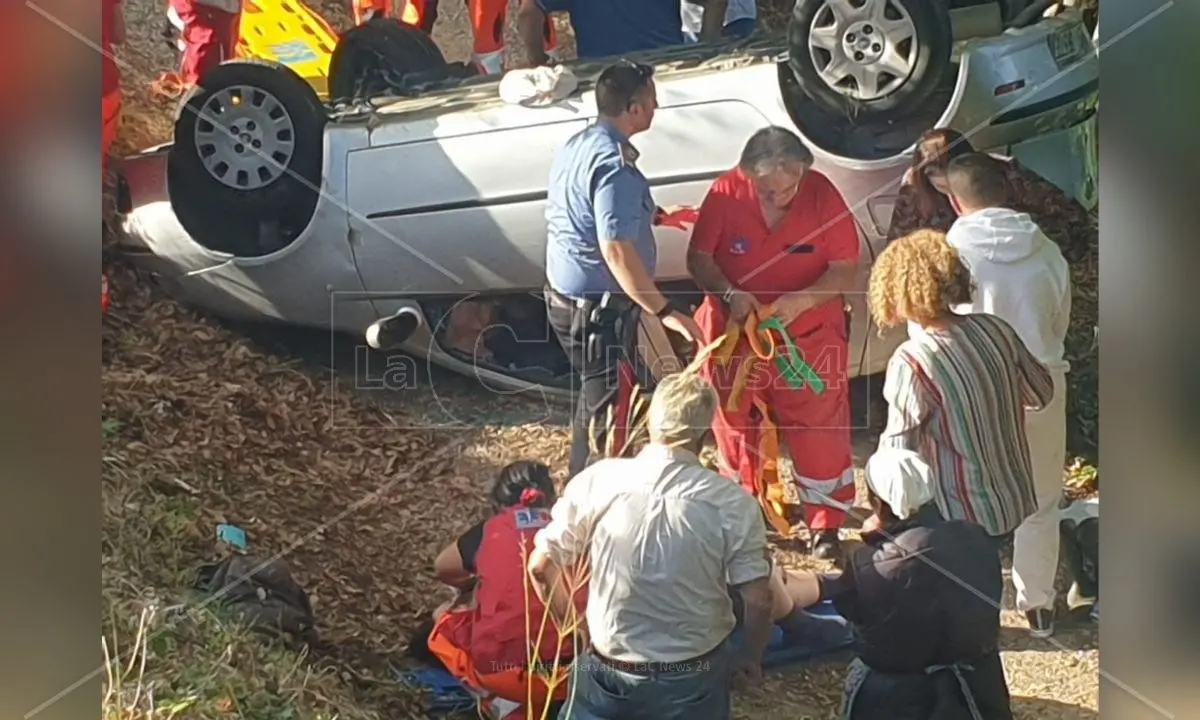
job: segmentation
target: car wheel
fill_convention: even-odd
[[[168,182],[172,205],[182,225],[198,242],[234,254],[262,254],[290,241],[310,222],[318,198],[323,158],[323,138],[327,112],[311,87],[300,76],[282,64],[252,59],[228,61],[211,69],[183,99],[175,123],[175,140],[168,159]],[[263,224],[271,225],[270,238],[264,237]]]
[[[865,119],[886,115],[902,115],[923,105],[935,90],[949,66],[952,38],[948,7],[940,0],[796,0],[788,31],[790,66],[803,92],[828,113]]]
[[[336,100],[360,99],[382,94],[402,85],[404,76],[430,71],[447,65],[445,58],[432,38],[420,29],[391,18],[376,18],[346,31],[341,37],[330,59],[329,72],[329,96]]]

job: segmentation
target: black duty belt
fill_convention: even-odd
[[[634,307],[633,301],[625,295],[606,293],[602,296],[593,298],[571,298],[547,286],[544,290],[544,295],[551,304],[561,307],[573,307],[582,310],[587,310],[599,308],[605,308],[623,312]]]

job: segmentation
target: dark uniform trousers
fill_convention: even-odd
[[[572,420],[572,439],[569,470],[572,477],[598,458],[591,451],[593,446],[603,453],[609,442],[609,425],[616,431],[611,443],[618,454],[623,450],[627,435],[625,426],[638,371],[636,342],[640,308],[625,296],[609,295],[599,300],[578,300],[566,297],[547,287],[545,294],[548,321],[579,380],[576,386],[575,407]]]

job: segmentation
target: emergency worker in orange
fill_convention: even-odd
[[[847,372],[848,324],[843,295],[854,287],[859,261],[859,238],[855,222],[842,197],[826,176],[812,169],[813,154],[792,131],[770,126],[755,133],[746,143],[738,166],[715,180],[699,211],[687,257],[689,272],[706,296],[695,318],[708,345],[726,332],[727,324],[778,318],[804,361],[823,380],[823,389],[810,383],[800,388],[788,382],[774,360],[758,361],[743,388],[735,393],[735,379],[742,363],[756,361],[743,332],[728,364],[720,364],[711,355],[703,370],[722,396],[722,406],[713,425],[725,472],[754,492],[763,469],[761,408],[765,408],[793,462],[798,492],[812,539],[810,550],[816,557],[831,558],[839,554],[838,531],[855,496],[851,455],[849,392]],[[776,352],[783,352],[783,339],[775,335]]]
[[[418,27],[427,33],[431,33],[433,24],[436,19],[436,0],[350,0],[355,25],[360,25],[375,17],[396,17],[405,23]],[[426,5],[431,6],[427,12]]]
[[[186,86],[197,85],[207,71],[223,62],[234,58],[238,41],[243,0],[168,0],[169,9],[168,14],[173,25],[179,28],[183,45],[179,79]]]
[[[461,592],[461,599],[436,617],[428,642],[429,650],[464,684],[484,698],[484,702],[496,708],[496,698],[503,702],[498,717],[527,718],[525,704],[532,697],[532,717],[540,717],[545,703],[566,700],[570,683],[565,677],[551,693],[542,677],[528,673],[530,648],[549,674],[557,657],[559,670],[565,674],[573,659],[573,643],[569,635],[560,643],[555,624],[531,586],[525,569],[536,532],[550,523],[550,508],[557,499],[548,466],[536,461],[517,461],[502,469],[491,492],[495,514],[474,526],[441,552],[434,563],[437,579]],[[587,588],[576,594],[581,617]],[[545,617],[547,622],[540,641],[536,642]]]
[[[504,72],[504,40],[509,0],[465,0],[473,35],[473,61],[484,74],[498,74]],[[356,24],[361,24],[372,17],[381,16],[393,16],[431,35],[438,16],[439,0],[352,0],[352,7]],[[547,56],[557,55],[557,40],[553,23],[548,16],[543,19],[542,30]]]

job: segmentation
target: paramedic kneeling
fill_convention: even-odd
[[[698,286],[708,293],[696,316],[706,345],[725,333],[727,322],[740,323],[769,303],[772,316],[780,320],[802,357],[823,379],[825,388],[789,386],[773,361],[749,373],[753,382],[729,405],[737,372],[743,363],[754,362],[745,337],[740,339],[727,374],[719,378],[712,357],[703,367],[723,397],[713,428],[725,470],[750,489],[756,487],[763,464],[759,448],[761,418],[752,417],[763,400],[788,447],[816,557],[832,558],[838,555],[838,531],[855,493],[851,455],[849,387],[847,375],[848,331],[843,294],[853,287],[858,274],[859,239],[854,219],[841,195],[826,177],[811,168],[813,155],[794,133],[781,127],[767,127],[749,137],[738,166],[716,179],[700,208],[687,256],[688,267]]]
[[[594,85],[599,120],[570,138],[553,160],[546,209],[548,231],[546,263],[547,285],[545,292],[548,320],[581,383],[573,421],[570,472],[573,477],[588,464],[592,447],[606,449],[609,422],[624,419],[619,409],[628,402],[633,387],[634,347],[640,310],[658,316],[666,327],[694,341],[699,330],[689,316],[674,308],[656,287],[654,279],[657,251],[652,226],[657,211],[646,178],[636,166],[638,154],[629,139],[650,127],[657,101],[652,67],[622,61],[604,70]],[[621,449],[621,439],[612,444]]]
[[[566,699],[569,682],[551,688],[540,673],[527,673],[531,653],[548,668],[568,665],[573,654],[573,643],[568,635],[560,645],[558,628],[550,623],[537,638],[528,628],[541,628],[546,610],[530,591],[523,563],[535,533],[550,522],[548,509],[556,497],[548,466],[538,462],[518,461],[503,467],[491,491],[493,515],[474,526],[439,554],[434,564],[438,580],[460,591],[460,600],[437,615],[427,641],[429,651],[464,685],[494,710],[507,709],[503,717],[541,717],[545,704]],[[578,593],[576,609],[581,610],[582,592]]]
[[[1009,693],[998,649],[1003,578],[994,543],[982,526],[968,521],[943,521],[933,500],[934,470],[914,452],[883,447],[867,461],[865,472],[872,512],[861,545],[847,554],[844,573],[819,578],[820,598],[833,601],[834,606],[857,630],[856,654],[846,678],[842,720],[1013,720]]]
[[[763,518],[755,500],[726,478],[703,467],[696,456],[709,433],[718,398],[711,385],[695,374],[674,374],[661,380],[647,410],[650,442],[635,458],[603,459],[571,481],[551,511],[551,523],[536,534],[529,565],[535,591],[560,618],[569,607],[567,598],[553,589],[568,586],[557,579],[585,556],[591,567],[586,612],[590,649],[579,654],[572,668],[575,696],[559,718],[574,720],[724,720],[731,717],[730,682],[756,682],[770,633],[772,602]],[[736,624],[732,592],[739,594],[744,605],[744,640],[738,652],[728,640]]]

